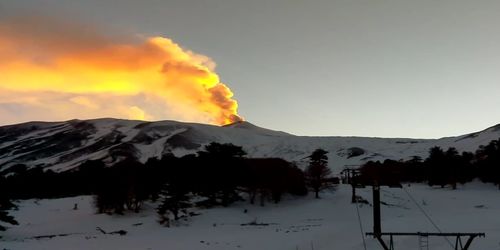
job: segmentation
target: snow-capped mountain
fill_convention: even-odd
[[[250,157],[279,157],[295,162],[300,166],[304,165],[306,157],[315,149],[322,148],[329,151],[329,165],[335,171],[339,171],[347,165],[359,165],[369,160],[404,159],[414,156],[426,157],[430,147],[439,146],[444,148],[455,147],[460,151],[475,151],[480,145],[484,145],[500,137],[500,124],[482,131],[461,136],[436,139],[412,139],[353,137],[320,137],[298,136],[283,132],[270,130],[256,126],[248,122],[241,122],[221,127],[209,125],[171,121],[150,122],[113,119],[96,119],[94,120],[74,120],[63,122],[32,122],[0,127],[0,170],[4,170],[16,164],[22,163],[32,167],[41,166],[58,171],[68,170],[89,159],[104,159],[107,163],[111,163],[126,155],[132,155],[143,162],[152,157],[161,157],[168,152],[179,156],[197,152],[210,142],[231,143],[242,146]]]

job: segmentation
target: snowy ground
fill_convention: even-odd
[[[310,197],[294,199],[290,198],[279,204],[268,204],[264,207],[243,203],[227,208],[219,208],[201,211],[201,215],[194,217],[188,222],[172,228],[161,227],[157,222],[153,204],[147,204],[145,210],[138,214],[132,213],[122,216],[95,215],[91,197],[78,197],[50,200],[28,200],[19,203],[19,210],[12,213],[21,224],[1,234],[0,249],[173,249],[177,250],[234,249],[282,250],[313,249],[317,250],[326,249],[364,249],[355,205],[351,204],[350,186],[340,184],[335,191],[324,192],[319,200]],[[500,192],[494,186],[480,183],[470,183],[455,190],[432,188],[425,185],[414,185],[405,187],[433,219],[443,232],[486,232],[486,238],[478,238],[473,243],[471,249],[495,250],[500,248]],[[382,231],[406,231],[435,232],[437,231],[418,209],[402,189],[382,188],[382,201],[388,204],[382,206]],[[372,223],[372,209],[370,205],[362,205],[360,211],[364,231],[371,231]],[[396,240],[396,249],[418,249],[418,237],[401,237]],[[442,238],[430,238],[430,249],[454,249]],[[128,231],[125,236],[104,234],[96,230],[97,226],[108,232],[120,230]],[[371,202],[371,188],[359,189],[359,194]],[[366,238],[367,249],[381,249],[374,239]],[[241,225],[255,220],[259,223],[270,224],[258,226]],[[52,238],[35,239],[35,236],[60,235]],[[78,210],[73,210],[74,203],[78,204]],[[456,239],[449,238],[452,243]]]

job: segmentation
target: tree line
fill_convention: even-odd
[[[49,198],[56,198],[83,195],[93,195],[96,213],[121,214],[127,211],[139,212],[144,201],[158,201],[157,210],[161,223],[168,226],[172,222],[192,215],[190,208],[198,207],[229,206],[237,201],[247,201],[252,204],[257,203],[262,206],[267,202],[279,203],[285,193],[300,196],[306,195],[309,189],[314,191],[318,199],[320,190],[329,186],[331,173],[327,165],[328,159],[326,150],[318,149],[309,156],[309,166],[303,171],[292,163],[279,158],[247,158],[243,148],[232,144],[210,143],[197,153],[178,157],[171,154],[164,155],[161,159],[153,158],[143,163],[132,157],[125,158],[112,166],[107,166],[103,160],[90,160],[69,171],[57,172],[40,168],[29,168],[24,165],[16,165],[0,173],[0,186],[6,201],[14,199]],[[0,221],[2,221],[2,208],[0,204]]]
[[[429,155],[426,159],[416,156],[408,160],[386,160],[382,162],[378,161],[372,161],[368,162],[361,167],[361,175],[364,180],[382,179],[393,182],[414,182],[427,183],[432,186],[436,185],[442,187],[449,186],[456,190],[457,184],[464,184],[478,178],[483,182],[492,183],[500,187],[500,139],[492,141],[486,145],[480,146],[474,153],[470,152],[465,152],[459,153],[456,148],[452,147],[445,149],[438,147],[433,147],[429,149]]]

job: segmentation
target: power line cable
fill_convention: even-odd
[[[442,233],[441,229],[440,229],[437,225],[432,219],[426,212],[418,203],[415,199],[404,186],[403,189],[410,198],[415,204],[417,207],[424,215],[428,220],[436,229],[439,233]],[[446,236],[444,237],[452,249],[456,249],[455,248],[449,239]]]
[[[360,215],[358,202],[356,200],[356,207],[358,219],[359,224],[361,233],[361,237],[363,242],[364,250],[367,250],[366,242],[365,241],[364,232],[362,224],[361,217]]]

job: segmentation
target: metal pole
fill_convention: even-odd
[[[351,203],[357,203],[356,192],[355,184],[353,183],[351,183],[352,189],[352,194]]]
[[[476,236],[471,235],[471,237],[470,235],[464,247],[463,248],[464,250],[468,250],[472,242],[472,241]]]
[[[374,229],[373,228],[374,236],[379,237],[381,237],[381,217],[380,198],[380,186],[376,182],[373,186],[373,211],[374,225],[373,223]]]

